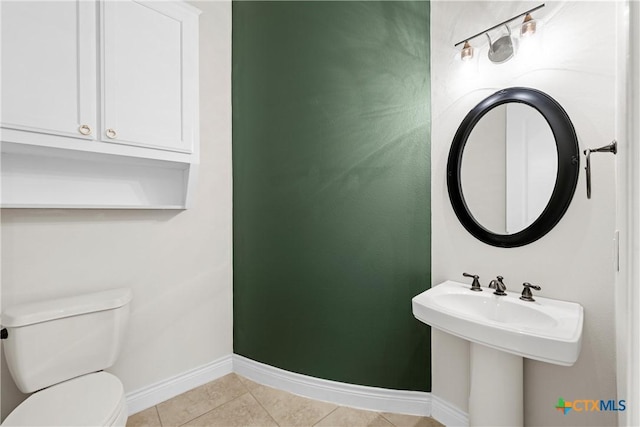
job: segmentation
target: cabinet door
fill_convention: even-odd
[[[65,0],[67,1],[1,1],[1,64],[2,109],[1,122],[3,128],[34,132],[33,137],[43,138],[42,134],[49,134],[85,138],[95,136],[96,114],[96,7],[94,2]]]
[[[197,73],[197,16],[178,5],[167,2],[126,1],[107,1],[102,3],[103,71],[103,129],[102,140],[106,141],[189,153],[193,151],[194,137],[194,119],[197,108],[197,96],[195,92]]]

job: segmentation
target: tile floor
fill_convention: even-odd
[[[232,373],[217,380],[194,389],[132,416],[127,420],[127,427],[160,426],[164,427],[183,426],[256,426],[262,427],[279,426],[357,427],[362,426],[411,427],[444,427],[431,418],[388,413],[381,413],[351,408],[305,398],[255,383],[241,376]]]

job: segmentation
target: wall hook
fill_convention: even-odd
[[[617,154],[617,141],[613,140],[610,144],[599,148],[593,149],[587,149],[583,151],[586,156],[586,168],[585,166],[586,174],[587,198],[590,199],[591,197],[591,172],[590,157],[591,153],[606,152]]]

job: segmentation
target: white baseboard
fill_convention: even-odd
[[[233,372],[233,360],[231,354],[181,374],[156,383],[126,394],[127,407],[129,415],[137,413],[199,386],[215,380],[223,376]]]
[[[236,354],[225,356],[219,359],[181,374],[126,394],[128,411],[130,415],[156,405],[180,394],[234,372],[258,383],[305,397],[351,407],[381,412],[388,412],[424,416],[431,416],[446,426],[468,427],[469,423],[467,414],[443,399],[426,392],[396,390],[350,384],[316,378],[288,371],[257,362]]]
[[[256,382],[295,394],[314,399],[334,403],[340,405],[381,412],[389,412],[425,416],[431,416],[431,394],[426,392],[396,390],[356,385],[321,379],[291,372],[260,363],[234,353],[233,358],[234,372]]]
[[[469,421],[468,414],[453,405],[447,401],[433,394],[431,395],[432,401],[432,411],[431,416],[438,421],[448,427],[469,427]]]

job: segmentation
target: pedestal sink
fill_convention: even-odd
[[[507,292],[506,296],[493,295],[493,289],[482,288],[482,292],[470,291],[470,285],[451,281],[446,281],[412,298],[413,315],[419,320],[433,327],[471,342],[470,354],[471,364],[469,411],[470,425],[516,426],[523,425],[523,357],[563,366],[573,366],[579,355],[582,341],[583,309],[579,304],[535,296],[535,302],[521,301],[519,293]],[[500,401],[499,408],[495,407],[495,398]]]

